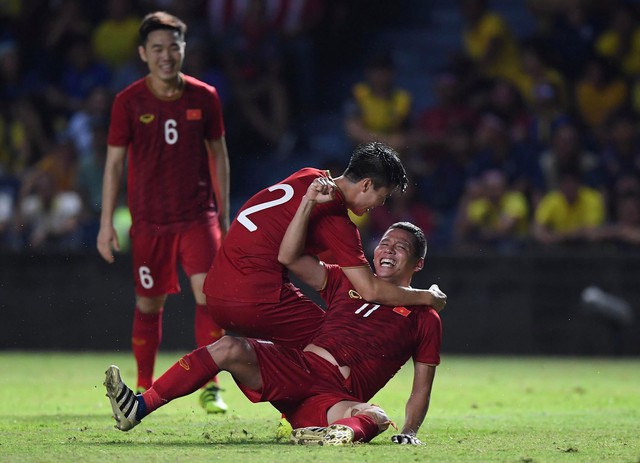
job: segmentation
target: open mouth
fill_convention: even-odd
[[[383,267],[391,268],[395,267],[396,263],[396,261],[392,259],[388,258],[384,258],[380,260],[380,266]]]
[[[173,62],[169,64],[163,64],[159,66],[159,69],[163,72],[168,73],[173,72],[174,68]]]

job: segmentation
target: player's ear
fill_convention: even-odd
[[[420,258],[414,267],[414,272],[417,272],[423,269],[425,260],[424,258]]]
[[[361,180],[361,190],[363,193],[368,191],[371,188],[373,188],[373,183],[371,179],[369,178],[365,178]]]
[[[144,62],[147,63],[148,61],[146,54],[146,50],[145,50],[144,46],[140,45],[138,47],[138,51],[140,59]]]

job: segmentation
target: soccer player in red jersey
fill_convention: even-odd
[[[316,205],[330,197],[333,186],[329,179],[317,179],[309,188],[282,242],[279,257],[301,280],[320,291],[327,303],[326,317],[305,349],[298,349],[259,340],[227,336],[206,348],[200,348],[183,357],[157,380],[151,389],[137,396],[123,383],[116,365],[107,370],[105,383],[119,430],[128,431],[157,408],[196,389],[209,376],[223,370],[230,372],[246,396],[253,402],[268,401],[285,415],[294,428],[290,438],[294,443],[327,445],[369,441],[392,424],[383,409],[368,402],[396,373],[409,358],[413,358],[414,374],[412,390],[406,405],[405,422],[400,432],[391,438],[397,444],[421,444],[417,433],[427,413],[436,367],[439,363],[442,331],[440,317],[434,308],[426,306],[389,306],[368,302],[360,296],[339,266],[325,263],[303,252],[309,214]],[[409,286],[414,273],[423,268],[426,251],[426,240],[422,231],[411,223],[401,222],[389,227],[374,252],[374,266],[379,277],[393,285]],[[446,296],[433,284],[432,289],[446,301]]]
[[[274,185],[259,192],[247,201],[236,216],[206,278],[204,288],[208,305],[215,320],[225,329],[239,335],[268,340],[293,347],[304,347],[322,321],[325,312],[290,283],[286,267],[279,263],[277,257],[284,234],[310,184],[317,178],[329,178],[329,172],[306,167]],[[339,265],[356,290],[366,300],[389,305],[431,305],[439,309],[443,302],[434,291],[401,287],[379,278],[374,274],[364,254],[358,230],[348,216],[348,209],[357,215],[362,215],[372,208],[379,206],[396,190],[405,190],[407,183],[406,173],[397,153],[388,146],[378,142],[372,142],[356,148],[344,173],[332,181],[336,184],[335,200],[319,205],[311,214],[305,252],[320,256],[327,261]]]
[[[206,346],[225,334],[208,313],[205,296],[202,291],[204,279],[229,225],[229,163],[221,105],[216,89],[181,72],[185,51],[186,25],[178,18],[164,12],[153,12],[144,17],[140,27],[139,56],[148,66],[149,74],[126,88],[116,96],[112,109],[103,186],[101,223],[96,246],[106,262],[114,262],[113,250],[120,250],[113,220],[126,158],[127,170],[128,204],[132,217],[131,238],[136,300],[132,333],[132,347],[138,370],[137,388],[142,391],[151,387],[155,360],[161,339],[163,310],[167,295],[180,291],[177,265],[181,265],[188,276],[196,302],[195,333],[197,346]],[[220,397],[216,378],[212,378],[200,397],[202,406],[210,413],[224,412],[227,406]]]

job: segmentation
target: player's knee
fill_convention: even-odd
[[[376,405],[363,403],[353,408],[353,416],[357,415],[362,414],[366,415],[374,419],[379,428],[380,432],[385,431],[390,425],[391,421],[384,410]]]
[[[246,357],[247,349],[248,347],[245,339],[229,336],[224,336],[207,347],[210,354],[220,369],[227,369],[232,363],[240,361]]]
[[[151,297],[137,296],[136,301],[136,305],[139,311],[144,314],[156,314],[160,313],[164,306],[166,300],[166,296],[161,296]]]

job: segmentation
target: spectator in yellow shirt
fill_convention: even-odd
[[[577,83],[575,89],[575,100],[577,112],[581,120],[590,130],[594,131],[597,140],[604,140],[605,124],[608,118],[627,103],[629,92],[628,85],[616,67],[605,58],[596,56],[589,60],[584,75]]]
[[[365,65],[365,80],[356,84],[353,89],[351,97],[345,105],[345,130],[348,137],[354,144],[358,144],[379,141],[389,145],[400,153],[406,150],[409,142],[408,137],[408,132],[412,107],[412,98],[409,92],[395,85],[395,67],[390,53],[384,52],[372,57]]]
[[[138,43],[140,19],[131,12],[129,0],[109,0],[107,3],[107,17],[99,23],[92,36],[92,45],[96,57],[105,62],[114,70],[126,64],[130,59],[134,58]]]
[[[592,231],[604,223],[605,219],[605,201],[603,195],[597,190],[591,188],[582,183],[581,176],[578,168],[565,168],[560,172],[558,189],[552,190],[542,197],[535,211],[534,223],[532,232],[535,240],[542,244],[557,244],[586,241],[590,236]]]
[[[637,25],[637,19],[634,8],[630,5],[624,3],[616,5],[610,17],[608,28],[597,37],[595,45],[595,49],[597,53],[615,62],[626,76],[626,77],[633,78],[640,76],[640,26]]]
[[[465,53],[476,65],[482,75],[492,78],[500,77],[515,82],[521,73],[520,59],[518,49],[518,41],[501,15],[488,9],[487,0],[461,0],[460,12],[465,23],[462,37]]]
[[[463,203],[456,229],[456,233],[459,244],[476,246],[481,245],[488,245],[501,252],[508,252],[522,247],[525,243],[528,233],[529,206],[525,195],[521,192],[509,189],[505,174],[501,170],[494,169],[485,171],[479,181],[476,196]]]

